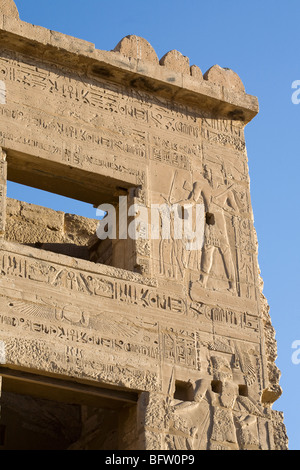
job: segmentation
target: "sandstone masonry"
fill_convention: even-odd
[[[257,260],[257,242],[253,221],[244,128],[258,113],[257,98],[247,94],[240,78],[231,70],[214,65],[205,74],[178,51],[170,51],[159,60],[151,45],[143,38],[128,35],[111,51],[96,50],[93,44],[20,21],[14,0],[0,0],[0,377],[2,385],[0,429],[0,447],[4,449],[237,450],[287,450],[287,439],[282,413],[273,410],[272,405],[281,394],[275,338]],[[96,237],[97,220],[85,218],[6,198],[7,180],[70,197],[94,205],[111,203],[120,214],[119,197],[126,195],[129,201],[149,209],[152,204],[205,204],[205,240],[201,250],[187,251],[182,240],[175,239],[173,231],[169,239],[123,238],[100,240]]]

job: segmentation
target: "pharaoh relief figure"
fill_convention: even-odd
[[[210,375],[196,381],[194,385],[194,396],[192,401],[173,400],[170,407],[168,417],[169,431],[166,437],[167,448],[173,450],[195,449],[200,450],[257,450],[264,447],[263,437],[259,439],[259,420],[264,421],[263,410],[251,396],[241,396],[239,386],[234,379],[232,367],[228,358],[221,355],[213,355],[210,359],[209,371]]]
[[[204,204],[205,210],[205,223],[204,244],[200,253],[191,253],[189,265],[190,269],[196,269],[200,271],[200,277],[196,284],[199,287],[207,288],[208,281],[215,259],[216,253],[219,253],[221,258],[225,275],[228,285],[227,289],[231,294],[236,294],[236,276],[234,260],[234,255],[232,251],[226,218],[231,220],[232,216],[237,215],[240,210],[240,203],[234,182],[228,177],[223,164],[217,164],[212,168],[207,162],[203,167],[203,178],[195,182],[188,198],[188,200],[196,204]]]
[[[172,266],[173,271],[177,269],[183,279],[185,270],[201,273],[195,287],[208,288],[208,282],[216,257],[216,252],[220,255],[227,284],[227,288],[230,293],[236,294],[236,277],[235,268],[226,219],[239,214],[241,203],[239,199],[239,193],[236,189],[230,174],[225,168],[221,161],[212,167],[207,163],[203,165],[202,176],[191,185],[185,184],[184,188],[187,192],[187,198],[179,200],[172,199],[172,203],[183,207],[196,207],[200,205],[204,207],[204,244],[197,249],[187,250],[188,244],[194,241],[186,238],[177,239],[172,235],[175,230],[171,230],[171,236],[169,240],[161,242],[160,256],[163,274],[166,270],[163,266]],[[190,232],[199,238],[195,217],[196,211],[192,211],[194,220]],[[171,197],[167,202],[170,204]]]

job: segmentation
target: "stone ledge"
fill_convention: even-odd
[[[0,239],[0,254],[24,257],[32,261],[41,262],[52,263],[58,266],[78,270],[90,274],[103,276],[114,279],[112,280],[118,279],[152,287],[157,287],[158,283],[156,278],[146,277],[140,274],[129,271],[123,269],[105,265],[93,263],[93,262],[70,257],[62,254],[53,253],[36,248],[23,245],[17,243],[9,242]]]
[[[200,107],[204,110],[217,113],[225,118],[241,120],[246,124],[255,117],[259,110],[257,97],[245,93],[243,84],[237,74],[231,70],[214,65],[203,76],[199,67],[193,65],[189,67],[189,60],[177,51],[170,51],[159,62],[151,45],[145,39],[134,36],[127,36],[120,41],[113,51],[104,51],[95,49],[95,44],[24,22],[12,17],[0,15],[0,36],[2,47],[6,46],[18,52],[32,56],[45,61],[54,61],[75,69],[80,69],[80,73],[85,73],[92,78],[102,80],[107,79],[126,86],[157,94],[169,100],[183,102],[188,105]],[[135,53],[132,44],[134,40],[140,46]]]

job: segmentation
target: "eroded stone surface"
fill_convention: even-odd
[[[149,43],[149,42],[142,38],[134,35],[130,35],[123,38],[117,45],[114,50],[115,52],[119,52],[126,57],[148,62],[150,62],[156,65],[158,64],[158,58],[155,51]]]
[[[191,76],[194,77],[199,80],[203,79],[202,71],[201,70],[198,66],[194,65],[192,65],[190,69],[191,73]]]
[[[189,59],[176,51],[168,52],[159,63],[155,52],[146,40],[132,36],[125,37],[112,52],[96,51],[90,44],[12,19],[1,26],[0,146],[0,332],[1,358],[0,379],[9,385],[11,395],[5,395],[2,419],[16,442],[23,424],[29,428],[26,445],[42,445],[47,434],[49,447],[55,447],[55,425],[64,436],[64,446],[73,449],[224,450],[253,449],[286,449],[287,440],[282,413],[272,411],[272,404],[281,395],[275,337],[257,263],[257,242],[251,204],[244,126],[258,112],[257,99],[246,94],[240,78],[232,71],[214,65],[203,77],[200,68],[189,64]],[[128,209],[134,203],[150,211],[153,204],[205,205],[204,245],[194,250],[187,250],[186,240],[175,237],[173,217],[169,238],[142,237],[135,239],[118,235],[115,240],[99,240],[95,233],[99,220],[93,220],[6,198],[6,178],[93,204],[108,203],[114,205],[119,231],[124,198]],[[27,389],[26,407],[18,397],[15,381]],[[136,225],[144,236],[152,230],[151,220]],[[68,408],[61,403],[73,403],[75,396],[77,401],[68,421]],[[67,429],[73,422],[76,433],[74,437]],[[131,211],[127,222],[132,222],[134,215]]]
[[[0,9],[1,13],[7,16],[10,16],[15,18],[19,18],[19,13],[14,1],[12,0],[1,0],[0,3]]]
[[[239,76],[235,72],[230,69],[221,67],[217,65],[214,65],[204,74],[203,78],[208,81],[217,85],[222,86],[226,89],[231,89],[235,90],[239,92],[244,92],[245,90],[244,86]]]
[[[169,69],[175,72],[177,72],[185,74],[190,74],[190,69],[189,58],[185,56],[183,56],[180,52],[176,50],[171,50],[173,51],[170,51],[162,57],[160,61],[160,65],[164,66]]]

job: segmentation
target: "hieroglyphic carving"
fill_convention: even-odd
[[[168,328],[162,331],[162,353],[164,362],[184,367],[200,370],[201,366],[200,359],[200,344],[199,338],[196,332],[189,332],[185,330],[179,332],[174,330],[173,328]]]
[[[66,149],[62,152],[61,160],[64,162],[69,163],[75,166],[82,167],[89,165],[95,170],[98,169],[100,170],[105,169],[111,170],[120,174],[119,178],[123,178],[127,176],[133,176],[135,179],[135,184],[140,185],[145,184],[145,172],[133,167],[125,165],[117,156],[114,156],[112,160],[98,158],[89,154],[82,152],[82,147],[77,147],[72,150]]]
[[[237,217],[234,220],[235,231],[236,235],[237,256],[238,262],[238,272],[239,286],[241,295],[250,299],[256,299],[256,285],[255,272],[254,257],[256,253],[256,247],[253,238],[253,234],[251,228],[251,221],[248,219]]]
[[[101,272],[105,279],[104,282],[102,277],[92,273],[87,274],[73,268],[64,267],[56,263],[52,263],[47,260],[40,259],[31,255],[18,253],[18,247],[16,253],[9,250],[9,245],[4,243],[1,247],[3,250],[7,249],[7,251],[0,251],[0,264],[1,274],[5,276],[13,276],[36,281],[47,284],[64,287],[68,289],[98,295],[98,290],[103,296],[112,297],[112,289],[113,281],[107,282],[110,277],[123,280],[137,284],[142,284],[146,286],[157,287],[157,280],[154,278],[147,278],[131,272],[112,267],[100,266]],[[93,283],[94,289],[89,290],[89,282]],[[89,265],[90,269],[93,266]]]
[[[124,368],[122,374],[127,381],[132,374],[138,374],[139,369],[146,365],[153,364],[153,369],[150,373],[158,384],[156,372],[159,356],[158,324],[146,322],[140,317],[130,319],[123,317],[116,322],[109,312],[95,311],[89,312],[86,305],[80,307],[70,304],[63,306],[52,298],[46,299],[39,299],[37,303],[28,302],[12,299],[7,299],[6,307],[2,311],[0,317],[0,331],[3,338],[7,335],[17,338],[25,337],[32,338],[26,342],[32,344],[32,354],[29,354],[27,360],[35,354],[34,343],[43,351],[48,350],[47,357],[48,364],[55,363],[61,367],[65,364],[78,372],[85,368],[86,374],[91,369],[93,374],[97,362],[110,364],[112,356],[116,365],[124,354],[128,356],[127,362],[128,370]],[[11,347],[11,340],[5,341],[8,358],[15,353],[18,360],[22,360],[21,348],[14,352]],[[57,347],[51,352],[50,350],[54,340]],[[113,372],[116,367],[112,364],[109,372]]]
[[[259,318],[257,315],[250,313],[246,311],[238,311],[233,309],[216,306],[210,306],[200,302],[192,302],[190,305],[190,311],[194,318],[201,320],[201,322],[205,321],[223,325],[231,328],[244,329],[254,332],[259,332]]]
[[[7,168],[6,153],[0,147],[0,236],[1,238],[4,234],[5,230],[6,212],[6,196],[7,174]]]
[[[270,370],[265,347],[263,318],[257,296],[257,256],[252,217],[244,133],[244,125],[255,113],[254,101],[228,70],[218,67],[203,76],[188,65],[188,58],[170,52],[166,57],[178,57],[180,80],[167,71],[177,70],[177,62],[165,60],[153,62],[143,78],[143,54],[134,50],[146,41],[130,42],[130,56],[125,46],[106,55],[101,51],[86,54],[79,41],[77,58],[57,34],[50,32],[41,49],[36,36],[36,50],[27,48],[15,53],[16,36],[6,51],[3,44],[0,53],[0,145],[7,150],[11,176],[22,180],[22,168],[27,182],[35,178],[30,172],[45,171],[40,184],[54,188],[58,181],[68,180],[65,191],[69,192],[74,178],[74,192],[88,181],[95,182],[90,199],[97,193],[97,177],[103,186],[99,191],[102,200],[106,190],[115,205],[120,193],[130,194],[130,201],[149,209],[153,203],[204,205],[205,209],[205,241],[202,249],[186,252],[185,239],[175,240],[173,226],[169,240],[139,238],[131,245],[118,238],[107,257],[97,258],[113,264],[118,256],[125,260],[115,267],[92,263],[91,258],[82,259],[43,251],[41,246],[21,247],[13,237],[0,242],[0,322],[1,342],[8,367],[41,370],[43,375],[55,374],[147,392],[144,396],[146,410],[143,434],[148,447],[177,449],[266,449],[272,447],[271,418],[262,398],[269,385]],[[140,224],[140,234],[149,233],[150,223]],[[0,210],[0,234],[3,229],[5,210]],[[47,51],[48,40],[57,42],[57,47]],[[5,200],[0,174],[0,202]],[[6,166],[0,162],[0,169],[6,181]],[[31,36],[24,43],[30,45],[35,32],[30,28]],[[6,31],[4,44],[9,44],[10,31]],[[17,36],[28,29],[24,23]],[[141,419],[143,412],[140,401],[138,405]],[[56,48],[59,60],[53,55]]]
[[[34,317],[34,315],[28,316],[23,315],[19,316],[17,312],[20,305],[11,302],[11,313],[0,315],[0,326],[6,326],[7,331],[11,328],[18,330],[18,334],[22,335],[22,331],[33,334],[33,336],[39,336],[39,339],[61,341],[68,345],[68,351],[76,351],[82,358],[86,351],[86,347],[91,346],[96,355],[98,350],[110,354],[119,354],[126,353],[144,357],[151,360],[152,358],[156,363],[159,356],[157,332],[154,331],[154,338],[143,344],[143,342],[138,343],[136,339],[130,338],[138,335],[142,330],[133,325],[133,327],[127,324],[123,325],[118,324],[109,319],[109,315],[106,315],[105,322],[102,314],[100,324],[105,326],[105,330],[97,328],[97,320],[93,322],[93,333],[88,329],[79,328],[78,325],[67,325],[54,319],[50,322],[44,319]],[[37,309],[36,305],[23,305],[23,309],[33,312]],[[128,338],[128,331],[130,336]]]
[[[127,128],[125,125],[114,125],[113,128],[109,128],[110,121],[106,122],[104,126],[96,130],[85,123],[77,123],[65,117],[61,118],[54,118],[42,111],[35,110],[28,113],[28,108],[20,106],[17,109],[8,104],[5,108],[0,108],[0,115],[14,122],[24,122],[32,128],[42,131],[44,136],[51,134],[55,134],[59,137],[65,140],[69,139],[77,143],[77,149],[88,146],[110,153],[123,153],[126,155],[140,159],[150,158],[150,159],[180,168],[189,169],[191,165],[190,160],[194,158],[198,159],[201,154],[201,148],[199,144],[188,139],[182,138],[178,140],[171,139],[166,131],[165,137],[142,129]],[[14,140],[18,143],[17,136],[13,137],[12,133],[6,133],[2,130],[2,140]],[[79,162],[78,152],[72,159]],[[67,149],[66,150],[67,155],[72,151]],[[30,141],[24,140],[19,142],[25,143]],[[36,140],[36,146],[38,146],[38,141]]]
[[[188,270],[195,273],[201,272],[198,281],[198,285],[207,289],[216,288],[229,291],[234,295],[246,296],[250,299],[254,298],[254,278],[250,278],[253,270],[249,263],[243,268],[248,273],[244,276],[239,271],[246,261],[245,256],[249,254],[249,250],[245,251],[239,243],[241,229],[237,227],[237,221],[241,221],[242,228],[247,227],[248,231],[245,237],[251,238],[252,222],[250,208],[249,187],[247,165],[244,153],[229,149],[222,151],[210,144],[204,143],[197,165],[193,169],[193,173],[198,177],[184,183],[185,196],[176,200],[174,188],[178,191],[178,183],[176,187],[177,170],[170,178],[170,190],[169,195],[162,195],[162,199],[169,204],[204,204],[207,217],[205,227],[205,242],[202,250],[186,251],[181,240],[173,239],[171,230],[171,238],[167,240],[161,240],[159,254],[161,275],[177,279],[182,279]],[[225,129],[232,131],[234,126],[224,123]],[[243,285],[240,284],[240,276],[242,276]]]
[[[171,105],[162,98],[154,98],[149,94],[133,89],[129,90],[121,86],[106,82],[100,82],[93,79],[88,79],[82,75],[77,75],[72,71],[52,64],[47,67],[45,64],[39,66],[34,60],[19,54],[2,51],[0,62],[1,77],[6,80],[19,84],[25,91],[32,90],[36,93],[49,93],[52,99],[63,99],[79,106],[83,105],[91,110],[96,116],[97,110],[112,115],[132,119],[137,122],[151,125],[156,128],[173,132],[179,135],[198,138],[200,134],[200,125],[197,121],[198,117],[194,111],[184,105],[175,104]]]
[[[35,261],[28,257],[0,252],[0,271],[2,276],[15,277],[48,285],[53,288],[61,288],[71,292],[75,292],[91,296],[101,297],[105,299],[121,302],[130,305],[136,305],[148,309],[160,310],[181,315],[185,315],[187,311],[186,302],[183,298],[175,294],[167,294],[150,286],[137,284],[120,280],[112,280],[108,277],[96,275],[92,272],[88,273],[70,268],[66,268],[44,261]]]
[[[129,365],[119,365],[116,363],[110,363],[107,357],[102,356],[91,355],[85,358],[81,356],[80,352],[73,350],[68,346],[61,348],[53,348],[53,344],[34,339],[9,337],[5,342],[6,348],[6,360],[19,366],[28,367],[29,364],[35,364],[35,367],[50,373],[56,373],[67,374],[73,377],[77,377],[84,378],[98,382],[113,384],[119,384],[120,386],[136,388],[143,390],[155,391],[160,390],[161,386],[160,380],[156,371],[151,371],[144,368],[143,370]]]
[[[35,137],[23,136],[3,128],[0,132],[0,141],[2,145],[14,143],[41,150],[57,156],[59,160],[73,165],[80,168],[90,165],[93,169],[109,169],[125,175],[136,175],[136,184],[145,185],[145,172],[118,160],[113,157],[115,161],[107,160],[107,155],[123,154],[140,159],[149,158],[179,168],[190,169],[190,158],[198,156],[200,150],[199,145],[190,143],[182,140],[176,143],[167,138],[156,137],[143,130],[126,129],[123,125],[116,137],[116,125],[111,130],[107,126],[97,130],[90,128],[85,125],[68,122],[66,118],[54,120],[52,116],[48,116],[41,112],[34,111],[36,115],[20,106],[16,109],[7,107],[0,109],[0,113],[13,124],[24,123],[34,129],[41,131],[44,139],[40,141],[40,134]],[[63,140],[63,144],[58,145],[44,138],[54,133]],[[94,152],[98,148],[106,158],[101,158]]]
[[[160,133],[160,135],[155,134],[151,136],[150,157],[153,161],[164,163],[179,168],[190,170],[191,168],[191,160],[195,160],[197,163],[201,159],[202,151],[200,143],[195,142],[191,139],[182,139],[179,141],[172,138],[166,133],[164,134]]]
[[[201,132],[201,137],[209,143],[218,144],[225,147],[230,147],[238,151],[245,151],[245,146],[244,131],[242,126],[236,121],[225,119],[219,119],[213,118],[206,116],[208,117],[203,117]]]

